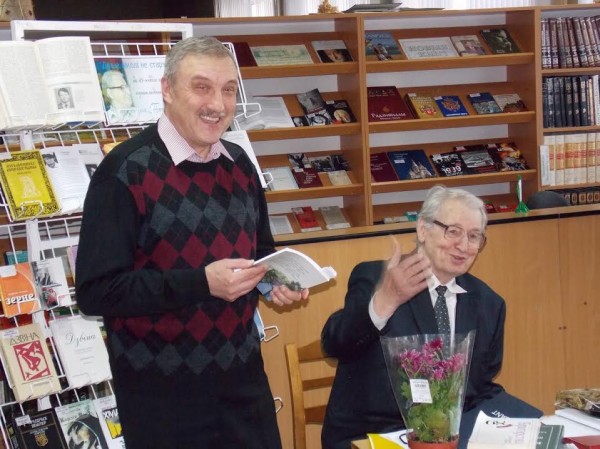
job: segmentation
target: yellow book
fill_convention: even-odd
[[[388,433],[383,434],[369,433],[367,435],[372,449],[408,449],[408,443],[406,437],[406,431],[404,430]]]
[[[11,216],[15,220],[24,220],[37,217],[50,216],[56,214],[60,211],[60,206],[54,191],[39,150],[30,150],[2,154],[4,159],[0,160],[0,181]]]

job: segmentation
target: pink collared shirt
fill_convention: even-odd
[[[163,141],[175,165],[177,165],[186,160],[197,163],[205,163],[216,159],[221,155],[233,160],[224,145],[219,141],[212,145],[207,156],[203,157],[198,154],[179,133],[164,112],[158,121],[158,132],[160,137]]]

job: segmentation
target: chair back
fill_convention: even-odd
[[[327,400],[323,400],[323,404],[306,406],[304,394],[309,391],[325,389],[330,390],[333,383],[334,375],[329,374],[316,377],[304,378],[301,365],[316,362],[335,366],[336,363],[334,359],[326,357],[322,350],[320,339],[299,348],[295,343],[286,344],[285,349],[290,383],[293,418],[294,449],[306,449],[306,424],[322,424],[324,420]]]

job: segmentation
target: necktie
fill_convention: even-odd
[[[438,295],[434,309],[436,320],[438,328],[438,333],[443,334],[450,334],[450,327],[448,311],[445,297],[444,295],[447,290],[446,286],[441,285],[435,288]]]

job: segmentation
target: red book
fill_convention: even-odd
[[[600,449],[600,435],[590,435],[588,436],[566,437],[563,438],[563,443],[571,443],[575,445],[580,449]]]
[[[322,229],[317,220],[314,212],[311,206],[305,206],[303,207],[293,207],[292,211],[297,220],[301,230],[301,232],[306,232],[322,230]]]
[[[318,187],[323,186],[317,171],[315,167],[305,167],[303,168],[293,168],[292,172],[300,189],[301,188]]]
[[[368,101],[368,106],[369,122],[382,121],[402,120],[413,119],[413,115],[409,108],[404,101],[395,86],[381,86],[377,87],[367,87]]]
[[[370,169],[373,181],[378,182],[399,181],[396,172],[389,159],[387,153],[374,153],[370,155]]]

